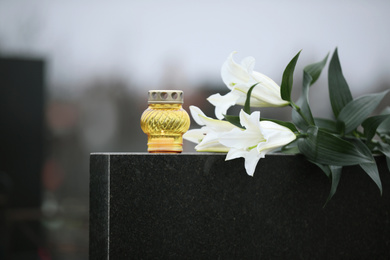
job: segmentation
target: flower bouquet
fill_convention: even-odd
[[[329,64],[328,75],[329,97],[335,119],[316,118],[312,113],[309,102],[309,90],[319,77],[328,60],[328,54],[322,61],[304,67],[303,73],[302,94],[296,102],[292,100],[293,75],[300,52],[291,60],[283,72],[282,81],[280,86],[267,76],[254,70],[255,60],[251,56],[242,60],[240,65],[233,60],[234,51],[228,58],[221,68],[222,80],[231,91],[225,95],[216,94],[209,96],[208,101],[215,106],[216,119],[208,117],[198,108],[190,105],[190,111],[194,121],[202,127],[190,130],[183,136],[186,140],[197,143],[196,150],[200,152],[220,152],[227,153],[226,160],[244,157],[246,174],[253,176],[258,162],[268,153],[275,152],[293,154],[302,154],[311,162],[317,165],[331,180],[331,187],[327,202],[336,192],[343,166],[359,165],[376,184],[382,194],[382,186],[376,162],[373,155],[382,154],[386,156],[387,164],[390,172],[390,107],[386,108],[380,115],[371,115],[389,90],[375,94],[370,94],[354,99],[343,75],[336,48]],[[291,122],[260,117],[260,111],[251,112],[252,107],[280,107],[289,105],[292,109]],[[243,106],[238,115],[227,115],[227,109],[235,105]]]

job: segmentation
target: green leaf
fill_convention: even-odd
[[[304,73],[304,77],[301,97],[299,99],[296,104],[296,106],[293,106],[292,115],[292,121],[301,129],[305,131],[310,125],[314,125],[314,121],[309,104],[309,83],[311,82],[312,78],[305,70]]]
[[[390,135],[390,119],[387,119],[379,125],[377,129],[377,131],[379,135]],[[389,115],[390,113],[390,107],[386,107],[382,112],[381,115]]]
[[[326,205],[330,200],[336,192],[341,176],[342,170],[342,166],[334,166],[330,165],[329,168],[331,172],[330,177],[331,175],[331,188],[328,197],[324,206],[325,207]]]
[[[311,161],[322,164],[339,166],[354,165],[362,163],[368,163],[372,162],[371,158],[359,152],[353,144],[330,133],[326,131],[315,126],[310,126],[307,132],[307,136],[304,138],[299,138],[298,143],[299,150]]]
[[[324,173],[331,179],[331,188],[327,199],[323,207],[325,207],[327,203],[328,203],[335,193],[337,189],[340,179],[342,171],[342,166],[325,165],[312,162],[315,164],[320,168],[321,168]]]
[[[390,173],[390,157],[386,157],[387,166]]]
[[[329,64],[328,79],[329,93],[331,105],[334,114],[336,118],[347,103],[353,100],[350,90],[346,81],[343,75],[338,55],[338,51],[336,47],[336,49]]]
[[[310,162],[316,165],[325,173],[328,178],[331,177],[331,171],[329,167],[329,165],[325,165],[321,164],[311,161]]]
[[[334,133],[338,133],[338,130],[336,122],[332,120],[323,118],[314,118],[315,124],[316,125],[320,128],[326,129],[328,131]]]
[[[390,122],[390,115],[376,115],[378,116],[374,116],[370,117],[363,121],[362,125],[364,129],[364,133],[366,137],[368,140],[369,141],[375,136],[378,126],[382,124],[383,122],[387,120]]]
[[[245,127],[244,127],[240,124],[240,120],[239,116],[228,115],[224,115],[225,120],[236,126],[240,128],[245,129]]]
[[[260,121],[270,121],[278,124],[288,128],[293,132],[298,133],[296,132],[300,132],[298,130],[293,123],[289,122],[282,121],[280,120],[264,118],[260,118]]]
[[[281,152],[285,154],[298,154],[300,153],[296,140],[294,140],[294,141],[286,145],[281,148]]]
[[[309,65],[304,68],[304,72],[305,72],[311,76],[311,81],[303,84],[306,85],[306,84],[310,86],[314,84],[316,82],[320,75],[323,69],[326,64],[329,54],[327,54],[325,58],[322,61],[312,64]]]
[[[383,110],[381,113],[381,115],[383,115],[390,114],[390,106],[389,106],[384,109]]]
[[[259,84],[260,83],[255,83],[255,84],[251,86],[247,93],[246,100],[244,106],[244,112],[247,112],[245,113],[250,114],[250,100],[251,94],[255,86]]]
[[[354,144],[358,151],[367,156],[371,158],[372,162],[368,163],[363,163],[359,164],[360,166],[369,176],[376,184],[380,191],[381,196],[382,194],[382,186],[378,169],[376,163],[375,159],[374,159],[370,150],[360,139],[354,139],[352,140],[351,140]]]
[[[291,101],[291,94],[293,82],[293,76],[296,64],[299,57],[301,51],[299,51],[296,55],[289,63],[285,69],[282,77],[281,90],[281,98],[286,101]]]
[[[383,142],[378,142],[379,146],[378,145],[378,150],[382,153],[387,157],[390,158],[390,144],[387,144]]]
[[[381,181],[379,175],[378,169],[376,163],[364,163],[360,164],[360,166],[369,176],[375,183],[378,187],[380,191],[381,196],[382,194],[382,186]]]
[[[379,135],[390,135],[390,120],[389,118],[385,120],[378,126],[377,131]]]
[[[348,103],[340,112],[336,120],[343,122],[345,125],[345,133],[349,133],[358,127],[375,109],[383,98],[388,92],[389,90],[383,92],[375,94],[371,94],[360,97]]]
[[[299,113],[296,109],[292,110],[292,119],[295,124],[302,130],[306,130],[309,125],[314,125],[314,121],[310,107],[309,102],[309,88],[319,77],[326,63],[328,56],[328,54],[322,61],[306,66],[304,69],[302,93],[299,99],[296,104],[299,108]]]

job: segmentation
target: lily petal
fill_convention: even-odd
[[[253,90],[251,96],[251,107],[279,107],[288,105],[289,103],[281,98],[280,93],[280,88],[277,86],[279,89],[274,89],[274,87],[263,83],[259,83]],[[250,86],[243,85],[239,85],[235,87],[236,92],[241,92],[246,99],[246,95],[249,90]],[[245,105],[245,99],[237,101],[237,104],[241,105]]]
[[[198,124],[204,126],[200,129],[193,129],[186,132],[182,137],[187,140],[199,144],[194,148],[198,151],[205,152],[223,152],[227,153],[231,149],[227,147],[219,142],[220,136],[225,133],[230,131],[235,128],[239,128],[227,121],[219,120],[208,117],[196,106],[190,106],[190,110],[193,118]]]
[[[237,100],[240,99],[238,95],[232,92],[230,92],[223,96],[222,97],[219,93],[215,94],[214,94],[207,98],[208,101],[215,106],[215,114],[218,119],[222,120],[224,117],[223,115],[227,113],[227,111],[231,106],[235,105]]]
[[[215,132],[209,132],[203,139],[195,148],[197,151],[201,151],[206,152],[206,151],[215,152],[225,152],[229,151],[229,148],[223,145],[219,142],[219,133]]]
[[[221,135],[220,138],[220,143],[226,146],[238,149],[246,149],[257,146],[258,143],[266,141],[261,131],[260,122],[260,111],[253,112],[250,116],[241,109],[240,116],[240,122],[246,129],[244,130],[237,128],[231,130],[231,131]]]
[[[229,160],[234,159],[241,157],[245,158],[245,168],[248,175],[253,176],[255,170],[258,162],[260,158],[264,158],[264,155],[260,154],[255,150],[257,149],[253,149],[249,151],[244,151],[246,150],[232,148],[228,153],[225,160]]]
[[[206,126],[211,129],[217,131],[221,132],[222,131],[229,131],[235,127],[234,125],[226,121],[219,120],[208,117],[197,107],[195,106],[190,106],[191,115],[196,123],[202,126]]]
[[[268,86],[266,87],[276,95],[279,95],[280,91],[280,87],[277,83],[267,76],[261,73],[254,71],[251,75],[254,80],[254,81],[258,82],[263,85]]]
[[[204,136],[205,138],[206,130],[203,128],[199,129],[192,129],[187,131],[183,136],[184,139],[194,143],[199,143],[203,140]]]
[[[196,151],[201,152],[211,152],[222,153],[226,153],[231,149],[227,147],[220,144],[220,143],[216,141],[212,143],[208,143],[207,145],[199,145],[195,147]]]
[[[203,116],[206,117],[205,115],[198,107],[194,106],[190,106],[189,108],[191,113],[191,115],[195,122],[199,125],[205,125],[201,119],[200,120],[199,116]]]
[[[245,155],[247,151],[246,151],[242,149],[231,148],[227,154],[225,160],[225,161],[234,159],[242,157],[245,157]]]
[[[217,145],[206,147],[204,147],[196,149],[196,151],[201,152],[205,152],[222,153],[226,153],[228,152],[230,148],[228,148],[225,146],[219,144],[215,144]]]
[[[259,153],[255,150],[257,149],[253,149],[245,154],[245,168],[248,175],[253,176],[255,170],[258,162],[260,159],[265,157],[264,154]]]
[[[243,59],[241,63],[242,67],[244,67],[247,73],[250,75],[254,72],[253,71],[255,64],[255,59],[252,57],[247,57]]]
[[[221,135],[219,141],[222,144],[228,147],[234,148],[237,149],[245,149],[250,146],[256,145],[258,143],[254,143],[252,139],[248,138],[244,133],[246,131],[239,129],[233,129],[231,131]]]
[[[237,127],[227,121],[218,120],[207,117],[201,117],[205,123],[207,127],[208,128],[214,131],[219,132],[226,132],[231,130]]]
[[[260,124],[263,130],[263,134],[265,137],[267,141],[265,142],[259,143],[257,147],[258,152],[268,153],[295,140],[296,139],[296,135],[289,129],[285,127],[270,121],[261,121]]]
[[[241,109],[239,116],[241,125],[245,127],[247,130],[252,129],[260,129],[260,112],[258,111],[253,112],[251,115],[248,114]]]
[[[242,83],[246,83],[251,79],[248,73],[248,72],[247,68],[243,66],[238,64],[233,60],[233,55],[237,52],[232,52],[222,66],[221,71],[221,76],[223,81],[229,89],[233,89],[234,85]],[[245,62],[245,66],[249,66],[250,69],[251,67],[249,60]],[[254,63],[253,62],[253,64],[252,69],[254,65]],[[254,62],[254,58],[253,61]]]

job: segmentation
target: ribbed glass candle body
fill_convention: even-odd
[[[184,150],[182,146],[183,142],[182,135],[189,129],[190,123],[190,119],[188,114],[182,107],[183,100],[181,91],[175,91],[162,90],[158,91],[149,91],[149,106],[143,113],[141,117],[141,128],[148,137],[148,152],[153,153],[180,153]]]

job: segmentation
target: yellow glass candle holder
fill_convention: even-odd
[[[141,128],[148,137],[148,153],[180,153],[184,150],[182,146],[183,142],[182,135],[190,128],[190,119],[188,113],[182,108],[183,100],[183,91],[177,90],[150,90],[148,94],[148,108],[143,113],[141,117]]]

